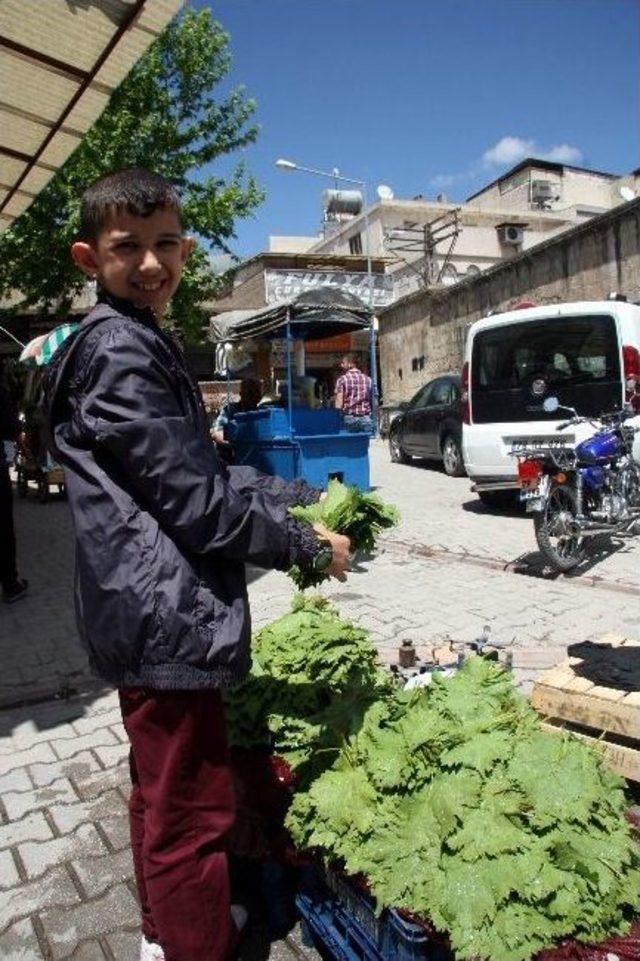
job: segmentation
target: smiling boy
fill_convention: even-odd
[[[157,208],[146,216],[133,215],[125,210],[110,213],[101,225],[92,222],[93,217],[87,217],[83,232],[88,239],[76,241],[71,248],[72,257],[83,272],[94,279],[99,277],[102,288],[114,297],[129,301],[139,308],[149,308],[159,319],[164,313],[169,301],[179,285],[184,265],[194,245],[193,239],[184,237],[177,212],[173,207]]]
[[[237,934],[232,918],[224,842],[235,815],[220,689],[240,681],[248,671],[250,628],[244,563],[285,570],[293,564],[325,570],[342,580],[348,559],[349,540],[323,530],[320,536],[295,522],[287,510],[292,503],[308,503],[320,495],[302,482],[286,483],[244,467],[228,468],[218,463],[200,395],[190,378],[180,351],[159,325],[194,242],[183,235],[179,200],[173,187],[157,174],[134,168],[105,177],[83,195],[80,235],[70,251],[81,271],[98,282],[98,304],[54,357],[44,384],[54,454],[63,463],[76,540],[76,602],[79,630],[94,671],[118,688],[123,719],[130,742],[132,851],[142,914],[142,961],[225,961],[233,952]]]

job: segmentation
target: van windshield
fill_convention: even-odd
[[[555,317],[502,325],[479,332],[474,339],[472,355],[471,397],[473,422],[478,423],[558,419],[558,413],[546,414],[542,406],[546,397],[557,396],[561,404],[575,408],[581,415],[594,416],[620,408],[622,400],[622,382],[620,366],[620,353],[614,317],[608,315],[584,315],[573,317]]]

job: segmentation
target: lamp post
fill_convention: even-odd
[[[21,347],[23,348],[27,345],[24,344],[17,338],[8,330],[0,325],[0,331],[7,335],[7,336]]]
[[[275,163],[276,167],[284,171],[299,171],[334,180],[357,185],[362,189],[365,242],[365,254],[367,265],[367,280],[369,304],[371,312],[370,343],[369,347],[370,359],[370,373],[372,386],[371,393],[371,414],[373,426],[373,435],[377,434],[377,415],[378,403],[375,320],[374,313],[374,289],[369,227],[367,187],[366,181],[341,175],[338,168],[328,171],[302,165],[284,158],[279,158]]]

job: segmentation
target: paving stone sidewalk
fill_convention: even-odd
[[[137,961],[139,940],[138,917],[128,844],[126,743],[114,693],[91,678],[77,640],[72,605],[72,539],[68,508],[63,500],[41,505],[32,497],[15,505],[21,572],[31,580],[31,595],[10,607],[0,606],[0,959],[9,961]],[[343,615],[369,629],[384,661],[395,661],[399,643],[407,637],[426,650],[447,640],[468,641],[490,624],[493,637],[512,648],[516,681],[528,692],[538,671],[562,659],[569,643],[613,631],[638,637],[635,546],[606,559],[602,582],[565,578],[551,581],[517,575],[503,566],[533,546],[529,519],[520,516],[500,517],[477,509],[464,479],[455,482],[433,469],[389,465],[385,446],[377,441],[372,448],[372,478],[384,496],[399,503],[404,518],[401,527],[385,539],[380,555],[343,584],[326,588]],[[251,572],[250,594],[255,628],[269,622],[287,609],[293,592],[284,574]],[[280,941],[271,947],[271,961],[303,959],[306,949]]]

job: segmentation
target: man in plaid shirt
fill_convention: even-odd
[[[335,389],[335,407],[343,411],[344,417],[344,423],[347,430],[357,432],[371,432],[373,427],[371,415],[371,397],[372,385],[371,378],[359,370],[353,355],[345,355],[340,362],[341,375],[337,379]]]

